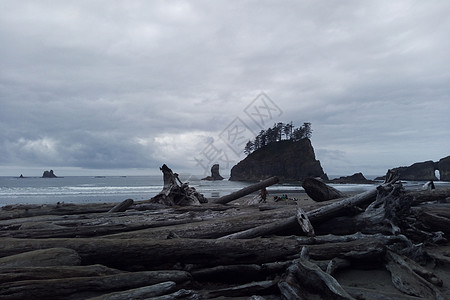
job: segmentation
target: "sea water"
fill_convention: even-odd
[[[156,176],[70,176],[54,178],[28,177],[23,178],[13,177],[0,177],[0,206],[15,204],[50,204],[59,202],[70,203],[90,203],[119,202],[129,198],[137,201],[150,199],[161,191],[163,187],[163,180],[161,175]],[[235,182],[226,180],[220,181],[206,181],[200,180],[201,176],[193,176],[188,175],[179,177],[183,182],[187,182],[208,198],[219,197],[231,193],[251,184],[249,183]]]
[[[149,199],[161,191],[163,186],[163,180],[161,175],[153,176],[72,176],[52,178],[29,177],[25,178],[9,177],[0,177],[0,206],[15,204],[53,204],[58,202],[71,203],[92,203],[119,202],[129,198],[136,201]],[[200,180],[201,176],[180,175],[180,179],[194,188],[208,198],[220,197],[229,194],[245,187],[253,183],[224,180],[220,181],[208,181]],[[293,193],[297,194],[305,193],[299,182],[298,183],[280,184],[268,187],[269,195],[286,194]],[[362,192],[375,187],[379,184],[330,184],[342,192]],[[409,182],[409,186],[420,188],[423,182]]]

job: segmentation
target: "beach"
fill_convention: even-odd
[[[380,224],[374,223],[375,232],[368,228],[366,233],[349,232],[341,235],[333,234],[333,220],[351,221],[376,198],[376,185],[349,185],[342,189],[345,194],[345,198],[320,202],[314,201],[297,185],[275,185],[269,187],[266,201],[248,205],[260,192],[255,192],[225,204],[214,203],[219,197],[209,197],[208,203],[192,206],[166,206],[144,200],[130,201],[124,211],[112,212],[119,202],[22,204],[4,205],[0,211],[0,267],[3,275],[0,296],[6,299],[26,298],[81,299],[110,299],[141,295],[148,298],[165,295],[172,298],[205,299],[246,299],[258,295],[259,299],[280,299],[286,284],[295,286],[309,281],[304,278],[296,282],[296,277],[318,278],[302,288],[319,283],[334,289],[325,278],[334,278],[343,293],[357,299],[438,299],[450,297],[450,258],[450,247],[444,239],[435,244],[428,242],[420,246],[422,260],[412,261],[398,250],[407,248],[401,237],[376,229]],[[446,185],[437,185],[437,191],[425,195],[430,202],[414,203],[414,211],[434,215],[437,208],[441,212],[442,224],[447,224],[445,212],[448,206],[440,195],[447,192]],[[220,196],[250,184],[222,182],[222,188],[214,190],[214,183],[193,182],[198,189],[211,190],[211,195]],[[316,235],[308,237],[296,223],[300,207],[316,231]],[[406,283],[421,285],[419,290],[403,290],[393,280],[393,273]],[[410,184],[406,192],[419,195],[419,184]],[[304,268],[300,275],[294,272],[294,268]],[[274,197],[284,196],[288,198],[275,201]],[[402,273],[405,268],[411,268],[410,272]],[[269,229],[276,225],[284,229]],[[405,233],[408,239],[418,239]],[[444,235],[450,231],[443,227]],[[304,293],[316,293],[313,289]],[[97,190],[98,186],[87,187]]]

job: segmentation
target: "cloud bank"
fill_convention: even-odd
[[[197,174],[204,173],[199,160],[211,144],[228,157],[223,162],[225,172],[244,155],[235,153],[222,137],[225,129],[237,118],[255,132],[260,128],[245,115],[245,108],[263,91],[283,112],[267,121],[293,121],[296,126],[311,121],[313,132],[312,141],[318,158],[327,174],[349,174],[361,171],[365,174],[382,174],[389,168],[427,160],[437,160],[449,154],[450,70],[449,20],[450,4],[444,1],[319,1],[249,1],[234,3],[227,1],[78,1],[1,1],[0,6],[0,135],[0,175],[14,175],[48,168],[69,170],[76,169],[123,173],[151,173],[165,162],[174,169]]]

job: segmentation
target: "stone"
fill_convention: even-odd
[[[392,171],[397,172],[400,176],[399,180],[414,181],[431,181],[431,180],[435,181],[439,179],[435,175],[436,165],[433,161],[428,161],[415,163],[410,166],[406,167],[400,167],[392,169]]]
[[[53,170],[47,171],[48,170],[44,171],[42,178],[57,178],[57,176],[55,175]]]
[[[358,173],[356,173],[350,176],[344,176],[330,180],[329,182],[331,183],[348,184],[366,184],[373,183],[375,182],[367,179],[366,179],[364,175],[360,172]]]
[[[218,180],[223,180],[224,178],[220,175],[219,171],[220,167],[219,164],[214,164],[211,168],[211,176],[208,176],[204,178],[201,179],[204,180],[215,181]]]
[[[305,138],[297,141],[285,140],[271,143],[255,151],[250,154],[231,169],[231,175],[230,180],[237,181],[259,181],[274,176],[278,177],[281,182],[300,181],[309,177],[319,177],[328,181],[328,179],[321,166],[319,160],[316,160],[314,150],[310,140]]]
[[[441,181],[450,181],[450,156],[447,156],[447,157],[440,159],[438,163],[437,163]]]

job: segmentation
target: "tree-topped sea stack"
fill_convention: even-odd
[[[328,179],[322,168],[319,161],[315,159],[314,149],[309,139],[302,139],[298,141],[286,140],[271,143],[253,152],[231,169],[231,175],[230,180],[241,181],[258,181],[272,176],[276,176],[282,181],[297,181],[302,180],[308,177],[319,177]]]
[[[245,153],[249,155],[231,169],[231,173],[230,180],[239,181],[259,181],[274,176],[278,177],[282,181],[300,181],[308,177],[320,177],[327,180],[328,179],[321,166],[320,161],[316,160],[314,150],[311,143],[310,138],[312,134],[311,123],[305,123],[301,126],[297,128],[291,122],[285,124],[280,122],[274,124],[273,127],[262,131],[256,136],[254,141],[249,141],[245,148]]]

